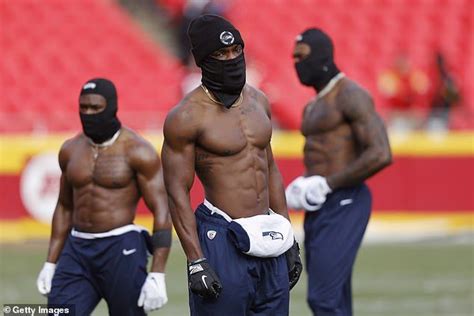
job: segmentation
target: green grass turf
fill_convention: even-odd
[[[362,316],[446,316],[474,315],[474,249],[472,236],[469,236],[467,242],[460,243],[445,241],[438,241],[396,244],[364,245],[360,251],[353,278],[354,300],[355,315]],[[0,245],[0,304],[25,303],[41,303],[45,300],[36,290],[35,280],[46,254],[46,242],[30,242],[23,245]],[[162,310],[151,314],[176,316],[188,315],[187,292],[184,256],[179,243],[175,242],[168,264],[167,273],[168,303]],[[291,310],[290,315],[299,316],[311,315],[305,300],[306,279],[304,274],[301,280],[291,293]],[[92,315],[107,315],[106,305],[102,302]]]

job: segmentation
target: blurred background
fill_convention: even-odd
[[[138,131],[160,150],[162,142],[162,124],[167,112],[188,92],[200,84],[200,72],[189,53],[186,30],[190,20],[203,13],[221,14],[231,20],[241,32],[245,42],[248,82],[264,91],[270,100],[274,123],[273,150],[286,184],[303,172],[302,155],[303,140],[298,131],[303,108],[315,92],[299,84],[291,58],[295,37],[308,27],[320,27],[334,39],[336,62],[340,69],[370,92],[389,130],[395,163],[368,181],[374,195],[374,210],[357,264],[354,279],[356,315],[474,315],[474,75],[473,0],[133,0],[0,0],[0,304],[45,302],[36,291],[35,281],[46,255],[52,213],[57,199],[59,179],[57,153],[63,141],[81,131],[78,113],[78,94],[83,83],[93,77],[107,77],[117,85],[119,99],[119,117],[124,124]],[[176,239],[168,270],[169,303],[159,315],[188,315],[184,259],[179,243]],[[292,292],[291,315],[311,315],[305,301],[305,277]],[[151,218],[141,203],[138,209],[137,222],[151,228]],[[293,223],[302,241],[302,213],[292,212]],[[203,200],[202,187],[197,180],[192,195],[193,205]],[[108,314],[103,303],[93,315]]]

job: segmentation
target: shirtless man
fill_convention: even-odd
[[[152,145],[133,131],[122,126],[116,115],[117,109],[117,97],[114,83],[105,79],[92,79],[85,84],[81,90],[79,101],[79,109],[83,132],[64,143],[59,154],[59,163],[62,170],[58,202],[53,216],[52,231],[47,259],[37,281],[38,291],[48,297],[48,304],[73,304],[77,315],[90,315],[102,297],[107,301],[110,315],[143,315],[147,312],[162,307],[167,301],[164,271],[171,243],[171,225],[160,160]],[[133,224],[136,207],[141,196],[154,216],[153,233],[151,238],[145,229]],[[151,270],[147,277],[147,253],[154,254]]]
[[[305,174],[292,182],[285,191],[289,208],[306,210],[304,223],[305,239],[306,268],[308,272],[308,302],[315,315],[352,315],[351,275],[354,262],[370,216],[371,208],[371,194],[364,181],[391,163],[391,153],[385,128],[381,119],[375,111],[371,97],[368,93],[338,70],[333,60],[333,47],[331,39],[319,29],[309,29],[297,37],[293,55],[297,74],[302,84],[313,87],[317,92],[317,97],[306,106],[303,116],[301,131],[305,137],[304,156]]]
[[[268,100],[263,93],[245,83],[245,72],[244,43],[238,31],[230,22],[216,15],[204,15],[192,21],[188,31],[196,64],[202,69],[202,85],[191,92],[167,116],[164,127],[164,143],[162,153],[165,180],[173,222],[187,257],[191,315],[288,315],[289,305],[289,290],[297,281],[301,272],[301,262],[288,217],[281,175],[274,161],[270,144],[272,129]],[[194,215],[190,204],[189,193],[193,183],[195,171],[203,184],[205,191],[205,202],[199,206]],[[281,245],[280,251],[259,253],[253,251],[257,239],[272,248],[271,244]],[[241,229],[248,223],[257,234],[253,238]],[[272,224],[262,229],[261,221]]]

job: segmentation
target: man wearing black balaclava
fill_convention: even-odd
[[[272,127],[268,100],[262,92],[245,83],[245,73],[244,42],[240,33],[230,22],[217,15],[203,15],[192,21],[188,31],[196,64],[202,69],[202,85],[193,90],[168,114],[164,126],[164,141],[162,153],[165,180],[173,222],[187,258],[191,315],[224,315],[228,316],[255,315],[289,315],[289,291],[298,281],[302,269],[298,245],[295,240],[287,212],[281,175],[274,161],[270,143]],[[196,172],[205,190],[205,199],[194,214],[189,198]]]
[[[239,31],[228,21],[216,15],[205,15],[192,21],[189,26],[188,33],[191,42],[193,55],[196,63],[202,70],[202,85],[211,95],[215,97],[216,101],[225,107],[229,108],[238,101],[241,96],[242,90],[246,82],[246,67],[244,53],[243,54],[244,43]]]
[[[83,96],[94,95],[100,101],[105,100],[105,108],[100,107],[100,111],[92,111],[95,113],[90,113],[89,109],[79,112],[84,134],[91,139],[94,144],[101,144],[111,139],[116,135],[118,136],[121,127],[121,123],[117,117],[117,96],[116,89],[113,83],[107,79],[97,78],[88,81],[81,90],[80,94],[81,100],[90,99]],[[83,105],[82,108],[86,108]]]
[[[375,111],[373,102],[368,92],[340,72],[334,61],[334,50],[332,41],[322,30],[311,28],[297,36],[293,56],[297,75],[302,84],[315,88],[317,97],[309,102],[304,110],[301,131],[305,137],[304,156],[305,173],[292,181],[286,190],[288,208],[305,210],[304,228],[305,236],[306,268],[308,276],[308,295],[307,300],[314,315],[341,316],[352,315],[351,275],[354,262],[371,213],[371,194],[364,181],[391,163],[391,152],[384,123]]]
[[[38,292],[48,296],[48,305],[72,305],[76,315],[90,315],[102,298],[107,301],[110,315],[143,315],[166,304],[167,298],[164,270],[171,243],[171,225],[160,160],[153,146],[132,130],[122,127],[117,117],[117,94],[114,84],[105,78],[90,79],[82,86],[79,99],[79,114],[84,132],[65,142],[59,153],[59,164],[61,168],[60,192],[52,223],[52,230],[47,259],[37,279]],[[149,235],[146,229],[133,224],[136,208],[141,197],[154,215],[153,236]],[[151,272],[146,273],[147,253],[153,253]]]

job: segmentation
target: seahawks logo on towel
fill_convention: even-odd
[[[225,45],[230,45],[234,43],[234,37],[232,33],[228,31],[223,31],[220,35],[220,41]]]
[[[279,232],[273,231],[265,231],[267,232],[262,232],[262,236],[264,237],[269,236],[274,240],[280,239],[283,240],[283,234]]]

